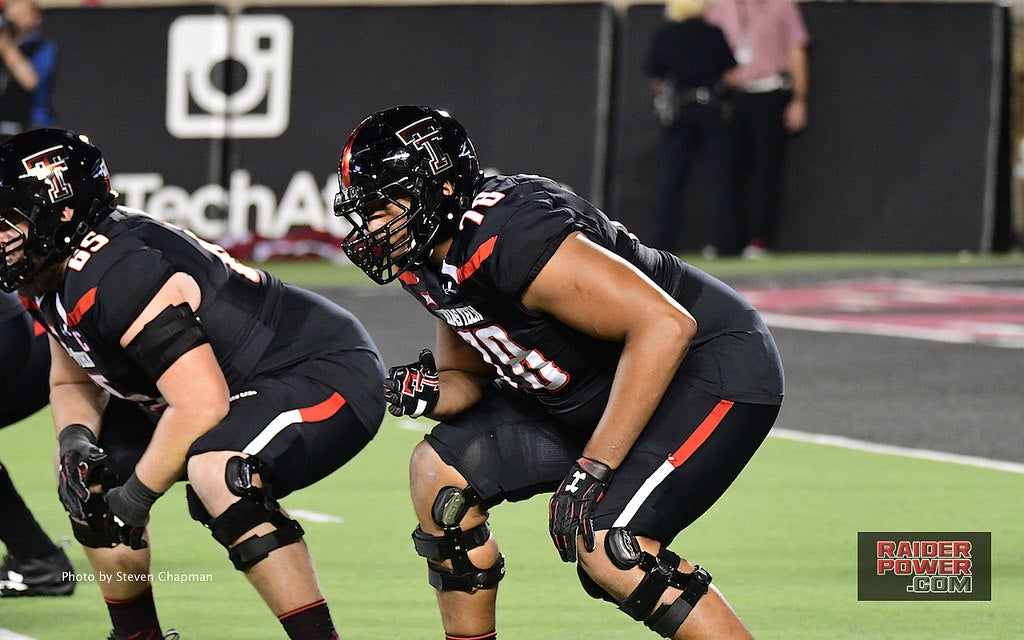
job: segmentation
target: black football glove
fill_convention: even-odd
[[[594,526],[592,515],[595,504],[602,499],[612,478],[613,470],[604,464],[582,456],[576,462],[551,499],[549,505],[549,529],[552,539],[564,562],[577,562],[577,536],[582,534],[587,551],[593,551],[595,547]]]
[[[148,543],[141,537],[150,518],[149,513],[153,503],[162,495],[146,487],[138,478],[134,472],[123,485],[109,489],[104,496],[112,514],[115,522],[120,528],[119,532],[122,543],[127,545],[136,550],[147,547]]]
[[[86,519],[84,504],[90,497],[87,481],[89,474],[106,457],[106,453],[100,448],[92,431],[82,424],[72,424],[63,429],[58,436],[60,457],[58,493],[65,510],[74,518],[81,521]]]
[[[423,349],[419,356],[418,362],[390,368],[388,378],[384,381],[385,397],[388,404],[388,411],[395,416],[406,415],[415,418],[430,412],[435,408],[439,398],[439,380],[433,353],[428,349]]]

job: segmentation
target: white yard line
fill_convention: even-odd
[[[16,633],[7,629],[0,628],[0,640],[38,640],[31,637]]]
[[[978,457],[877,443],[840,436],[810,433],[780,428],[771,430],[770,435],[779,438],[886,455],[890,455],[966,465],[981,468],[1020,474],[1024,474],[1024,464]]]
[[[288,509],[288,514],[298,519],[305,520],[309,522],[322,523],[341,523],[345,520],[340,516],[332,515],[310,510],[300,509]],[[4,640],[1,636],[0,640]]]
[[[975,332],[950,329],[941,329],[894,325],[887,325],[874,321],[841,320],[814,318],[763,312],[762,317],[769,326],[781,328],[827,333],[858,334],[912,339],[953,344],[980,344],[1005,348],[1024,349],[1024,338],[1017,335],[979,339]]]

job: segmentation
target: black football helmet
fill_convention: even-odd
[[[10,292],[28,282],[43,268],[70,255],[89,231],[116,206],[117,193],[111,190],[108,169],[99,151],[86,137],[61,129],[35,129],[13,136],[0,145],[0,231],[15,231],[17,236],[0,243],[0,288]],[[16,225],[20,222],[28,222],[28,229],[25,233]],[[19,249],[23,252],[19,257],[12,256]]]
[[[482,175],[475,150],[463,126],[447,113],[430,107],[398,106],[373,114],[362,122],[349,137],[340,158],[339,171],[340,191],[335,200],[335,214],[346,218],[354,227],[341,244],[348,258],[379,284],[386,284],[404,272],[421,265],[438,242],[451,236],[463,212],[470,208]],[[369,215],[389,203],[401,207],[405,211],[374,232],[369,229]],[[445,182],[451,183],[451,193],[445,194]],[[402,198],[410,199],[407,207],[398,201]]]

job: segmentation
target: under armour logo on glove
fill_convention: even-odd
[[[585,472],[580,471],[576,472],[573,472],[572,475],[573,480],[572,483],[566,486],[565,490],[575,494],[579,488],[578,483],[583,480],[586,480],[588,476]]]
[[[596,545],[594,533],[593,512],[595,505],[603,498],[613,474],[613,470],[605,464],[582,456],[575,464],[551,499],[549,505],[549,529],[552,539],[564,562],[576,562],[578,556],[576,541],[578,535],[582,535],[586,551],[593,551]]]
[[[433,353],[428,349],[423,349],[419,356],[418,362],[390,368],[388,378],[384,381],[385,397],[388,404],[388,411],[395,416],[406,415],[415,418],[433,410],[439,400],[439,380]]]

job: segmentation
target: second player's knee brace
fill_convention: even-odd
[[[236,456],[228,460],[226,467],[225,480],[229,490],[241,498],[216,517],[211,516],[190,485],[186,490],[190,516],[210,529],[213,537],[229,551],[229,557],[237,570],[245,571],[264,559],[274,550],[300,541],[305,533],[299,523],[287,517],[280,509],[278,502],[265,487],[257,487],[252,484],[252,475],[259,471],[260,465],[258,459]],[[262,523],[270,523],[276,530],[264,535],[254,535],[231,546],[234,542],[247,532]]]
[[[485,569],[477,568],[468,557],[468,551],[485,544],[490,537],[489,527],[486,522],[465,531],[459,525],[471,506],[478,503],[471,489],[459,489],[455,487],[445,487],[439,492],[432,509],[432,519],[443,531],[442,536],[434,536],[425,532],[419,527],[411,534],[418,554],[428,559],[429,582],[435,589],[445,591],[457,590],[472,593],[479,589],[493,589],[504,576],[504,559],[501,553],[493,566]],[[453,569],[448,569],[437,564],[447,560],[451,561]]]
[[[642,550],[632,532],[623,528],[614,528],[609,530],[605,543],[608,556],[619,569],[626,570],[638,567],[647,572],[639,584],[627,598],[619,604],[619,608],[637,621],[643,620],[645,625],[666,638],[672,638],[702,596],[708,591],[712,578],[711,573],[697,565],[692,573],[679,572],[680,557],[663,547],[656,556]],[[661,597],[669,587],[683,591],[672,604],[659,604]]]

